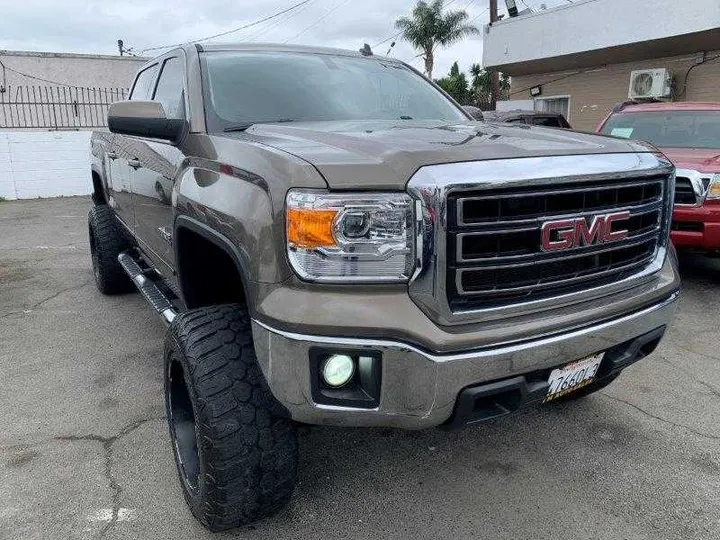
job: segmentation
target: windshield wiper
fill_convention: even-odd
[[[281,119],[258,121],[246,122],[234,124],[228,126],[223,129],[224,132],[231,132],[244,131],[256,124],[286,123],[293,122],[293,119],[285,118],[279,118]]]

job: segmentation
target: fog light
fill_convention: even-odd
[[[355,365],[351,356],[339,354],[333,354],[324,363],[322,369],[323,381],[329,386],[335,388],[341,387],[348,383],[353,377],[355,369]]]

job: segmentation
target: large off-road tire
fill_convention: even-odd
[[[239,526],[272,515],[289,501],[296,481],[298,445],[295,424],[287,418],[283,408],[272,396],[256,360],[247,310],[240,305],[225,305],[188,311],[177,316],[168,331],[165,343],[165,390],[167,417],[178,471],[186,500],[194,516],[211,531],[219,531]]]
[[[572,392],[553,401],[554,403],[571,402],[588,396],[605,388],[617,379],[620,374],[616,374],[592,383],[574,392]]]
[[[95,205],[90,211],[88,217],[89,237],[93,269],[95,279],[97,287],[103,294],[109,295],[125,293],[134,290],[134,285],[118,261],[118,255],[129,248],[129,243],[111,209],[106,205]]]

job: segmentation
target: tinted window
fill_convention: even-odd
[[[558,117],[532,117],[532,123],[536,125],[551,127],[564,127],[562,123]]]
[[[520,124],[524,124],[525,122],[526,121],[522,118],[510,118],[504,121],[506,122],[504,123]]]
[[[628,113],[613,114],[601,129],[603,134],[626,138],[638,139],[647,141],[659,147],[670,148],[703,148],[716,149],[720,148],[720,111],[659,111],[658,112]]]
[[[203,55],[203,62],[207,83],[208,124],[217,129],[232,123],[267,122],[281,120],[308,121],[335,120],[436,120],[446,122],[467,121],[466,117],[444,96],[423,78],[401,64],[376,59],[313,54],[291,53],[217,52]]]
[[[155,78],[159,68],[160,67],[156,64],[139,73],[134,84],[130,99],[133,100],[147,100],[151,99],[152,91]]]
[[[185,114],[184,107],[184,70],[182,60],[177,57],[173,57],[166,60],[163,65],[162,71],[159,78],[153,99],[157,101],[161,102],[168,118],[184,118]]]

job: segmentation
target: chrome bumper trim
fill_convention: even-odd
[[[659,303],[622,317],[566,333],[495,348],[443,354],[432,353],[408,344],[391,340],[333,337],[300,334],[276,329],[253,318],[253,333],[258,361],[274,395],[287,409],[294,420],[314,424],[354,426],[380,426],[418,429],[439,425],[451,416],[458,393],[465,387],[554,367],[607,349],[669,324],[672,318],[679,293],[675,292]],[[319,346],[339,349],[370,349],[380,351],[383,356],[381,399],[377,409],[363,409],[321,406],[313,402],[311,395],[309,360],[309,349]]]

